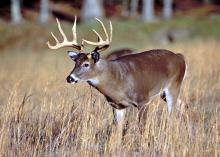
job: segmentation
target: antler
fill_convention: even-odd
[[[68,40],[63,30],[62,29],[62,28],[58,19],[57,17],[56,19],[58,27],[59,30],[63,38],[63,42],[62,43],[58,41],[58,40],[55,35],[51,32],[52,37],[53,37],[56,42],[56,45],[52,46],[48,40],[47,44],[50,49],[58,49],[64,47],[71,47],[76,48],[76,49],[81,51],[83,47],[82,44],[80,47],[77,43],[76,27],[76,23],[77,19],[75,15],[75,17],[74,24],[72,28],[73,38],[73,40],[72,41],[68,41]]]
[[[103,30],[106,37],[106,40],[103,40],[103,39],[99,33],[95,30],[93,28],[93,32],[98,36],[98,42],[94,42],[83,39],[83,43],[84,42],[88,44],[97,46],[95,50],[100,52],[101,51],[102,51],[109,47],[110,42],[111,44],[112,38],[112,25],[111,21],[109,21],[110,23],[110,38],[109,36],[104,25],[102,21],[97,18],[96,19],[101,25]],[[102,47],[99,47],[100,46]]]

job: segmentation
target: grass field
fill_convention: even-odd
[[[66,77],[72,69],[74,64],[67,56],[66,53],[53,53],[46,48],[38,50],[32,47],[22,49],[21,47],[4,49],[4,52],[0,54],[0,156],[112,156],[121,156],[125,157],[134,156],[199,156],[215,157],[220,156],[220,50],[219,40],[215,38],[204,39],[200,38],[166,45],[154,44],[140,44],[140,50],[156,48],[165,48],[175,52],[179,52],[184,54],[188,67],[187,75],[182,88],[181,98],[188,104],[188,109],[183,112],[181,117],[179,113],[168,114],[164,103],[159,98],[151,102],[144,134],[140,136],[137,123],[137,109],[131,107],[126,117],[127,122],[125,126],[125,131],[119,153],[112,150],[113,145],[109,133],[113,116],[111,108],[100,93],[85,83],[80,83],[73,86],[66,83]],[[129,41],[123,45],[129,45]]]

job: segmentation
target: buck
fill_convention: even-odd
[[[173,106],[177,105],[179,95],[186,68],[185,60],[182,54],[176,54],[170,51],[161,49],[157,49],[146,51],[140,53],[127,55],[119,57],[113,60],[109,60],[100,58],[100,52],[101,52],[108,48],[112,40],[112,25],[110,21],[110,36],[103,23],[98,18],[97,20],[101,25],[105,35],[106,40],[95,30],[92,31],[98,36],[98,41],[95,42],[84,39],[83,38],[81,44],[77,44],[76,25],[76,16],[72,30],[73,34],[73,41],[68,41],[61,27],[59,20],[57,18],[57,24],[60,32],[63,37],[63,42],[59,42],[52,32],[51,33],[56,42],[54,46],[47,42],[48,47],[51,49],[58,49],[64,47],[71,47],[79,51],[68,51],[69,57],[75,62],[75,66],[67,78],[67,82],[73,84],[81,82],[86,82],[95,88],[104,95],[109,103],[113,108],[116,122],[122,122],[126,108],[133,106],[139,110],[139,120],[144,117],[144,112],[148,103],[155,97],[160,95],[165,102],[166,100],[167,111],[171,112]],[[86,53],[83,50],[84,44],[88,44],[96,47],[92,52]]]

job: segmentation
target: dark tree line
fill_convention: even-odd
[[[154,21],[155,17],[155,5],[159,3],[162,4],[162,18],[168,21],[171,17],[172,19],[173,9],[173,2],[178,3],[178,1],[176,0],[82,0],[84,1],[78,0],[40,0],[40,2],[33,0],[34,1],[22,0],[10,0],[10,7],[11,21],[14,23],[19,23],[22,21],[21,6],[22,8],[21,2],[25,4],[27,4],[31,6],[33,3],[39,3],[39,22],[42,23],[47,23],[50,15],[50,2],[56,3],[57,2],[63,2],[70,3],[72,7],[73,3],[74,4],[78,7],[79,5],[81,19],[85,21],[95,17],[101,18],[101,17],[105,16],[105,7],[103,7],[107,4],[114,5],[120,5],[122,6],[122,10],[121,12],[123,16],[132,17],[136,17],[139,15],[141,20],[148,22]],[[216,4],[220,3],[220,0],[198,0],[196,1],[200,1],[205,4],[216,3]],[[0,5],[6,5],[9,3],[3,0],[0,3]]]

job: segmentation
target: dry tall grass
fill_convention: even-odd
[[[159,98],[151,103],[146,125],[146,129],[144,134],[140,136],[137,124],[137,110],[133,108],[129,110],[123,136],[120,155],[113,152],[109,133],[111,128],[112,114],[111,108],[107,103],[102,95],[85,83],[74,85],[67,85],[65,78],[72,69],[73,64],[71,60],[67,58],[66,54],[46,52],[40,54],[31,52],[23,53],[11,52],[0,54],[0,152],[1,156],[118,156],[201,156],[220,156],[220,50],[219,42],[210,40],[208,41],[196,41],[189,43],[179,43],[166,47],[166,48],[176,52],[180,52],[184,54],[188,65],[188,73],[183,85],[181,98],[188,103],[189,107],[182,115],[176,114],[169,115],[166,110],[165,104]]]

